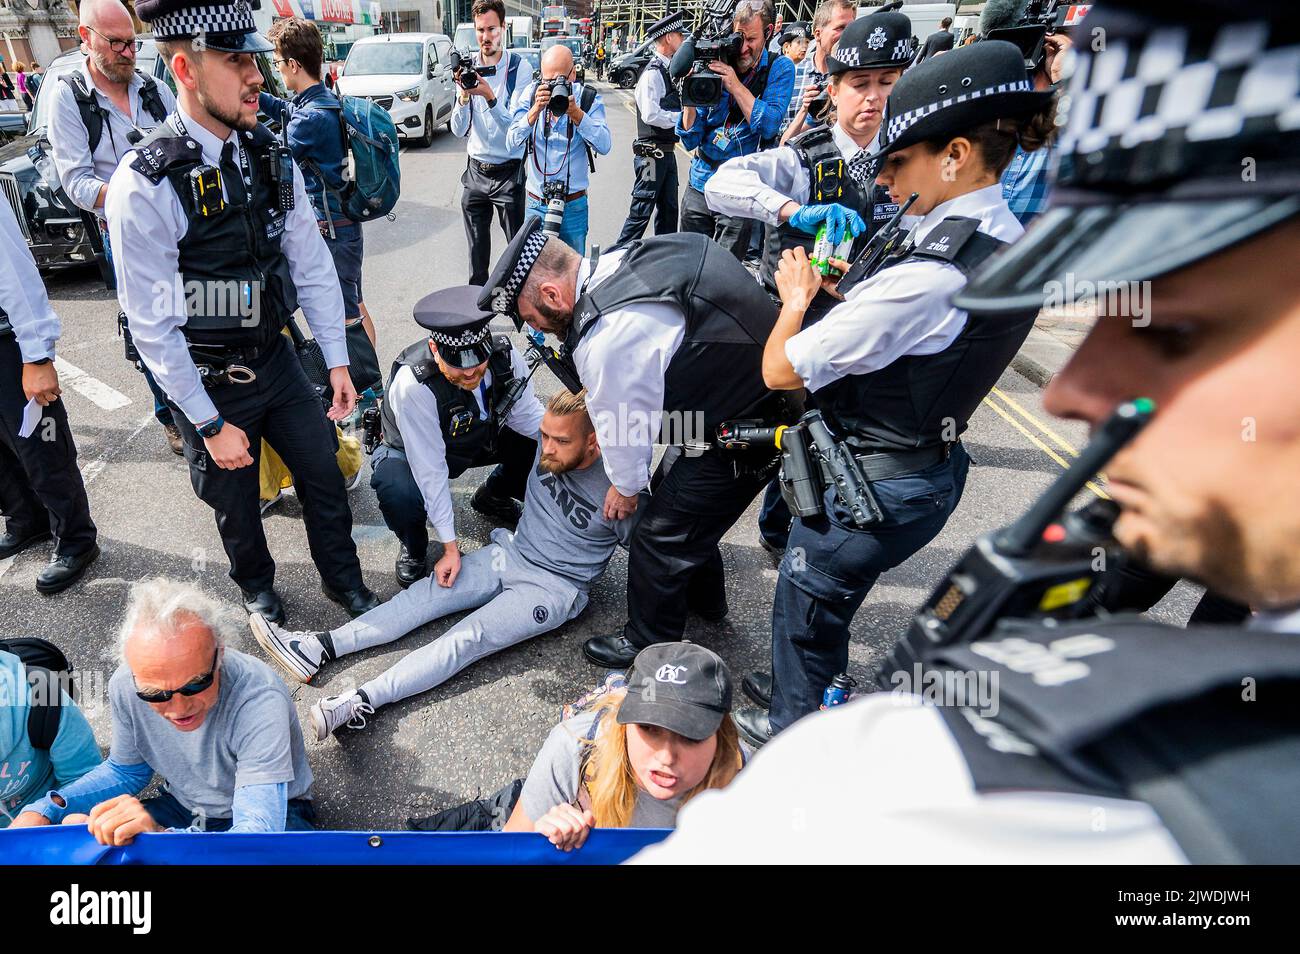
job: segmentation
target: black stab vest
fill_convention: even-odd
[[[646,68],[660,73],[663,79],[665,91],[659,102],[660,107],[666,111],[678,112],[682,108],[678,92],[668,73],[668,68],[655,57]],[[642,140],[650,140],[669,145],[675,144],[678,140],[675,130],[650,125],[644,121],[638,107],[636,116],[637,122],[637,139]]]
[[[683,341],[671,359],[665,375],[664,412],[701,416],[706,436],[711,438],[719,422],[748,412],[770,395],[762,377],[761,362],[764,345],[776,321],[777,309],[749,273],[731,254],[705,236],[691,233],[674,233],[631,242],[615,272],[592,290],[583,290],[574,309],[574,320],[564,343],[564,355],[572,357],[601,316],[632,305],[654,302],[670,304],[682,310],[685,324]],[[681,443],[669,433],[667,443]]]
[[[815,391],[813,397],[835,435],[861,453],[929,448],[952,442],[966,429],[969,419],[1015,355],[1031,329],[1037,314],[1037,310],[993,316],[969,316],[961,333],[947,348],[934,355],[907,355],[872,373],[844,377]],[[1007,244],[978,230],[979,220],[956,216],[943,219],[929,234],[924,243],[891,262],[886,267],[917,259],[951,263],[967,275],[991,254]]]
[[[181,329],[189,345],[210,349],[264,348],[272,344],[298,307],[297,296],[281,241],[288,214],[279,210],[276,188],[271,178],[270,164],[276,160],[277,139],[262,125],[240,133],[240,145],[245,154],[252,185],[246,185],[237,169],[220,169],[226,193],[225,208],[207,217],[199,213],[192,191],[190,172],[204,163],[196,140],[177,132],[171,121],[161,124],[134,148],[133,167],[152,181],[170,180],[187,218],[187,231],[178,244],[180,274],[186,289],[202,289],[200,294],[187,295],[187,318]]]
[[[494,336],[489,366],[493,381],[487,392],[488,419],[480,420],[478,404],[473,394],[451,383],[442,374],[430,350],[428,338],[422,339],[405,348],[393,363],[388,382],[388,390],[392,388],[393,379],[402,366],[409,366],[417,381],[432,392],[437,402],[440,428],[444,441],[449,476],[454,479],[468,468],[487,465],[495,451],[500,424],[498,411],[514,377],[511,361],[512,347],[507,336]],[[383,442],[397,450],[404,450],[404,443],[395,414],[386,400],[381,407]],[[452,420],[456,417],[470,422],[459,434],[452,436]]]

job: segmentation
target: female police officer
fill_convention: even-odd
[[[775,280],[784,306],[763,354],[764,381],[775,390],[807,387],[836,440],[847,446],[880,505],[876,519],[855,517],[830,488],[824,496],[825,513],[795,519],[780,568],[773,615],[773,672],[770,716],[752,710],[737,717],[742,730],[756,744],[818,707],[824,689],[847,665],[850,621],[878,576],[920,550],[940,531],[962,495],[969,460],[958,439],[973,412],[1025,339],[1037,310],[1029,309],[991,321],[973,321],[949,303],[976,264],[1023,233],[1002,198],[998,178],[1018,145],[1036,149],[1050,123],[1052,94],[1032,91],[1018,48],[1008,42],[988,41],[938,57],[906,72],[891,92],[880,137],[878,179],[895,202],[916,192],[912,211],[922,216],[905,243],[813,326],[800,330],[822,283],[801,246],[785,250]]]

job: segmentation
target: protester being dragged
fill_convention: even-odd
[[[613,689],[590,708],[553,728],[532,766],[504,831],[538,831],[564,852],[581,848],[592,828],[673,828],[679,809],[702,791],[725,788],[744,765],[736,729],[729,714],[733,689],[728,668],[719,656],[702,646],[684,642],[658,644],[640,651],[627,674],[626,689]]]

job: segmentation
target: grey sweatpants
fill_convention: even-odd
[[[440,637],[409,654],[383,674],[359,687],[375,709],[437,686],[478,659],[548,631],[577,616],[587,605],[586,591],[568,579],[535,566],[519,555],[509,530],[496,529],[489,545],[463,557],[459,575],[451,588],[440,587],[431,576],[422,579],[390,600],[329,634],[339,656],[397,640],[418,627],[443,616],[478,606],[477,610]]]

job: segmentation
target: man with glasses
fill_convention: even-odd
[[[79,34],[86,53],[81,69],[63,74],[48,95],[54,96],[48,131],[54,165],[65,192],[96,226],[111,268],[112,256],[104,210],[109,180],[124,155],[132,148],[131,133],[149,130],[165,119],[176,103],[171,90],[135,69],[135,34],[130,14],[118,0],[91,0],[81,5]],[[155,418],[163,426],[171,452],[181,455],[183,443],[166,396],[147,367],[140,365],[153,396]]]
[[[224,647],[227,639],[238,633],[238,624],[220,603],[190,585],[158,578],[134,584],[119,640],[121,664],[109,682],[113,740],[107,760],[77,780],[30,805],[10,827],[85,822],[101,845],[128,845],[137,834],[167,830],[257,832],[312,829],[315,821],[310,792],[313,779],[294,706],[282,681],[265,662]],[[157,772],[166,781],[160,794],[138,799]]]

